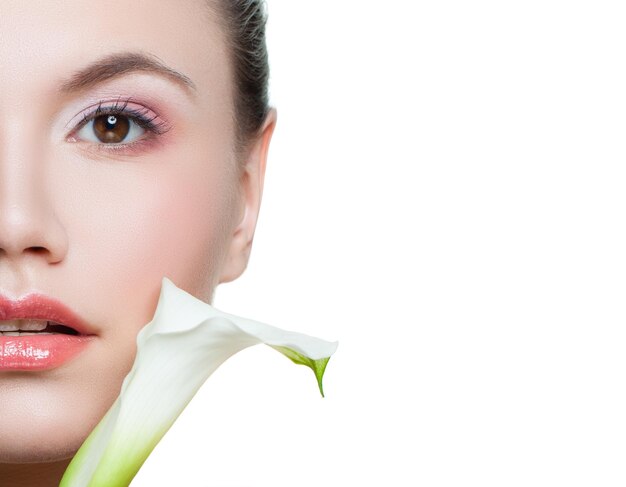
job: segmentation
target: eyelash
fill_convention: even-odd
[[[86,124],[100,116],[107,115],[114,115],[123,116],[128,118],[140,127],[145,130],[148,135],[143,134],[139,139],[129,143],[119,143],[115,144],[97,143],[93,144],[99,149],[107,151],[116,151],[133,150],[138,149],[148,143],[154,142],[156,138],[166,133],[170,128],[166,122],[162,121],[154,122],[157,117],[156,115],[150,118],[146,115],[151,111],[146,108],[140,109],[127,108],[128,103],[133,99],[128,97],[120,107],[120,99],[117,100],[114,105],[104,107],[105,101],[99,101],[97,108],[88,114],[84,114],[81,120],[72,132],[72,136],[79,132]]]

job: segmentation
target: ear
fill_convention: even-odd
[[[243,205],[240,222],[236,227],[231,238],[227,254],[222,267],[219,283],[229,282],[239,277],[247,267],[260,207],[269,147],[277,119],[277,113],[275,108],[271,108],[265,120],[260,132],[247,154],[243,171],[240,181],[240,193]]]

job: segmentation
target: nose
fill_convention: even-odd
[[[42,257],[50,264],[60,262],[66,254],[68,245],[66,231],[56,215],[51,188],[47,187],[43,164],[37,164],[25,157],[19,158],[10,156],[6,150],[0,151],[0,268],[4,261],[13,261],[38,256]]]
[[[58,225],[37,208],[30,205],[15,205],[11,206],[3,205],[0,211],[0,263],[3,259],[16,260],[26,254],[43,255],[48,263],[56,263],[62,260],[66,252],[66,243],[58,229]]]

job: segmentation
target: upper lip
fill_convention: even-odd
[[[86,335],[91,334],[89,325],[73,311],[61,302],[55,299],[42,294],[33,293],[16,300],[12,300],[0,295],[0,320],[29,319],[38,319],[51,321],[72,328],[82,335]]]

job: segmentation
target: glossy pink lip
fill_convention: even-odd
[[[77,331],[79,335],[60,334],[12,336],[0,336],[0,371],[9,370],[35,371],[54,368],[68,361],[85,349],[96,335],[90,333],[90,327],[70,309],[59,301],[40,294],[30,294],[18,300],[10,300],[0,295],[0,320],[25,319],[43,319],[67,326]]]

